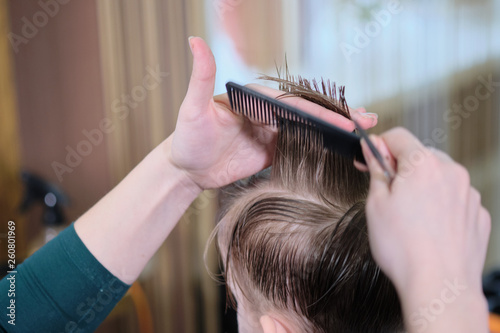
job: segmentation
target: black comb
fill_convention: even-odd
[[[365,163],[360,143],[361,138],[354,133],[346,131],[296,108],[246,87],[237,84],[233,82],[227,82],[226,87],[230,104],[234,113],[243,115],[249,119],[258,121],[260,123],[276,127],[284,121],[289,121],[302,124],[306,127],[310,128],[319,132],[323,138],[323,147],[347,157],[353,158],[362,163]]]

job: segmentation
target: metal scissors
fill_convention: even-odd
[[[367,133],[364,129],[362,129],[358,122],[356,120],[352,119],[360,135],[366,142],[371,151],[384,171],[384,175],[388,180],[390,185],[395,177],[395,173],[390,166],[388,166],[384,159],[378,150],[370,139]]]

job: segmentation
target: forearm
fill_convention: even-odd
[[[4,309],[9,309],[0,318],[0,326],[9,332],[94,332],[101,323],[127,291],[129,286],[120,281],[100,264],[81,241],[75,232],[72,224],[55,238],[36,252],[16,268],[17,273],[10,274],[0,281],[0,306]]]
[[[411,284],[403,290],[398,287],[398,292],[401,300],[405,322],[408,332],[412,333],[469,332],[488,332],[488,310],[486,300],[480,289],[474,286],[467,285],[463,280],[455,278],[441,278],[436,280],[421,282],[418,284]],[[434,283],[439,280],[441,283]]]
[[[167,157],[170,149],[171,137],[155,149],[142,161],[110,192],[82,216],[78,220],[75,224],[76,232],[90,251],[104,267],[124,282],[129,284],[136,280],[142,270],[170,233],[187,208],[201,191],[184,173],[170,163]]]

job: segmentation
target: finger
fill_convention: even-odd
[[[189,42],[193,56],[193,67],[187,93],[181,109],[186,112],[185,114],[191,117],[195,117],[207,110],[213,96],[215,81],[216,66],[214,57],[209,47],[201,37],[190,37]]]
[[[488,211],[482,206],[481,201],[481,195],[479,191],[471,186],[468,194],[467,211],[467,221],[474,224],[482,238],[487,241],[490,232],[491,226],[491,217]]]
[[[351,109],[350,107],[349,111],[353,119],[356,120],[363,129],[368,129],[373,127],[377,125],[378,119],[378,115],[375,113],[367,113],[365,109],[363,108],[360,109],[365,111],[360,113],[359,109]]]
[[[412,134],[407,130],[403,128],[399,127],[390,130],[382,134],[381,137],[384,141],[389,151],[394,158],[398,161],[409,158],[411,154],[418,150],[426,149],[425,148],[422,143]]]
[[[467,216],[466,221],[473,224],[477,223],[478,218],[481,206],[481,198],[480,193],[474,188],[472,186],[469,190],[467,201],[467,208],[466,212]]]
[[[491,228],[491,216],[489,212],[483,207],[481,207],[479,211],[477,225],[479,229],[480,236],[484,243],[487,244],[490,236]]]
[[[434,147],[428,147],[428,150],[432,152],[437,158],[443,162],[453,162],[453,159],[447,154],[441,150],[438,149]]]
[[[304,99],[303,98],[291,96],[280,100],[284,103],[292,106],[298,109],[336,126],[350,132],[354,130],[355,126],[353,122],[345,117],[317,104]],[[260,85],[256,84],[249,84],[247,87],[273,98],[276,98],[283,95],[284,92]]]
[[[213,97],[214,102],[222,104],[229,110],[231,110],[231,106],[229,100],[228,95],[227,93],[224,93],[214,96]]]
[[[389,188],[388,181],[381,166],[374,156],[364,138],[361,142],[362,149],[365,160],[370,173],[370,195],[387,195],[389,192]],[[370,135],[370,139],[374,144],[377,149],[381,146],[380,139],[373,135]]]
[[[484,265],[488,248],[488,244],[490,236],[491,226],[491,217],[488,211],[484,207],[480,207],[478,213],[477,218],[474,222],[476,223],[475,227],[476,227],[477,236],[475,235],[474,239],[476,247],[480,252],[475,256],[476,264],[482,269]]]
[[[390,151],[385,140],[382,138],[378,138],[380,139],[378,149],[387,166],[393,171],[391,172],[396,172],[397,168],[397,162],[395,158]]]
[[[368,167],[364,164],[360,162],[359,162],[356,160],[354,160],[354,165],[358,170],[362,172],[366,172],[369,171]]]
[[[367,113],[367,110],[363,107],[359,107],[355,109],[354,109],[350,107],[349,106],[349,111],[352,112],[352,111],[356,111],[360,113]]]

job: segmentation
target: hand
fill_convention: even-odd
[[[391,130],[378,137],[373,137],[374,143],[382,154],[388,161],[395,159],[397,167],[397,174],[390,187],[380,166],[365,143],[361,143],[371,177],[370,188],[366,208],[370,246],[375,260],[395,285],[403,304],[403,308],[413,311],[429,305],[432,300],[440,298],[447,279],[451,283],[456,280],[464,289],[464,294],[448,307],[460,308],[461,314],[455,313],[455,318],[467,318],[475,311],[468,308],[467,301],[474,305],[483,304],[475,309],[486,310],[482,293],[481,276],[487,248],[491,221],[489,214],[481,204],[480,194],[471,186],[468,172],[443,152],[427,148],[406,130],[401,128]],[[467,331],[466,324],[460,331]],[[472,299],[480,302],[471,302]]]
[[[171,147],[167,151],[170,162],[179,169],[187,173],[190,179],[202,189],[215,188],[223,186],[242,178],[252,175],[270,165],[274,151],[275,141],[275,131],[267,127],[253,124],[241,117],[237,116],[231,112],[227,94],[220,95],[213,98],[216,67],[212,52],[201,38],[190,38],[190,44],[194,59],[192,75],[190,81],[188,91],[180,109],[175,132],[165,143]],[[292,97],[281,100],[321,118],[349,131],[355,129],[352,121],[312,103],[299,98]],[[351,110],[353,117],[360,121],[362,127],[368,128],[376,125],[376,118],[362,115],[363,109]],[[283,93],[279,91],[258,85],[250,85],[250,87],[268,95],[275,97]]]

